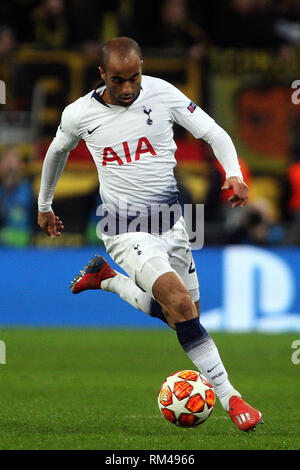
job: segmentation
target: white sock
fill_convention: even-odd
[[[199,370],[213,386],[216,394],[225,410],[229,411],[229,400],[231,396],[236,395],[240,396],[239,392],[232,386],[228,379],[228,375],[220,357],[218,350],[213,340],[201,323],[200,324],[199,317],[184,321],[175,323],[177,336],[180,343],[183,349],[188,356]]]
[[[192,349],[187,354],[200,371],[208,380],[213,386],[216,394],[220,401],[223,408],[227,411],[229,410],[229,399],[234,395],[241,396],[239,392],[234,388],[228,379],[228,375],[221,359],[217,348],[212,338],[209,335],[206,341]]]
[[[150,314],[150,309],[152,298],[149,294],[143,291],[128,277],[116,271],[114,271],[118,274],[114,277],[101,281],[101,289],[103,290],[112,292],[117,294],[125,301],[131,305],[135,308],[145,313]]]

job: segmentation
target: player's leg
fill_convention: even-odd
[[[107,291],[114,293],[120,296],[120,298],[135,308],[151,316],[159,319],[166,323],[167,323],[163,310],[159,303],[148,293],[139,288],[133,280],[119,272],[115,270],[116,276],[106,279],[101,282],[101,289]]]
[[[147,262],[158,257],[164,262],[151,264],[151,270],[150,277],[157,276],[170,271],[175,271],[168,262],[168,256],[164,241],[160,237],[146,233],[140,232],[136,233],[134,232],[111,237],[104,235],[103,240],[107,251],[111,257],[129,276],[128,277],[116,271],[115,275],[104,279],[101,275],[101,289],[110,291],[116,293],[124,300],[136,308],[167,323],[163,309],[159,303],[153,297],[151,291],[147,291],[139,286],[137,280],[138,274]],[[71,288],[73,293],[79,292],[78,288],[84,284],[84,279]],[[168,325],[175,329],[174,322]]]
[[[240,395],[233,387],[229,381],[227,372],[221,359],[217,348],[213,340],[199,320],[200,315],[199,298],[199,286],[196,268],[192,253],[188,235],[185,229],[184,220],[179,220],[175,225],[173,230],[167,238],[169,259],[172,266],[179,275],[189,292],[195,292],[193,299],[195,303],[195,307],[197,314],[192,316],[175,320],[175,326],[179,342],[187,354],[203,375],[207,377],[214,386],[217,395],[221,402],[223,407],[228,411],[229,405],[229,399],[234,393]],[[156,297],[158,285],[153,285],[153,291],[156,298],[159,302],[161,297],[165,297],[172,292],[169,285],[166,290],[163,284],[164,279],[161,279],[160,292],[160,298]]]
[[[212,382],[224,408],[229,412],[231,418],[240,429],[248,430],[261,420],[261,413],[252,408],[241,399],[239,393],[234,390],[228,380],[226,371],[217,374],[216,378],[212,377],[208,374],[216,368],[207,364],[217,364],[218,370],[222,370],[223,365],[213,341],[199,322],[199,301],[191,301],[192,297],[196,297],[198,293],[189,293],[180,278],[163,258],[152,259],[147,262],[137,275],[137,281],[152,292],[152,288],[156,279],[160,281],[155,284],[156,295],[161,299],[161,305],[153,300],[149,294],[141,289],[130,279],[120,273],[116,274],[102,257],[96,257],[96,263],[87,266],[89,273],[82,272],[79,281],[75,282],[74,287],[78,286],[78,291],[99,288],[104,283],[107,289],[122,295],[121,283],[124,289],[123,298],[135,307],[145,311],[151,304],[156,305],[157,317],[167,321],[169,325],[176,330],[179,341],[185,351],[200,371]],[[217,383],[216,379],[220,378],[225,379],[223,383]],[[138,303],[131,301],[135,297],[139,298]],[[193,340],[198,348],[193,348]],[[172,296],[171,300],[167,299],[168,295]],[[128,298],[128,290],[132,291]],[[99,258],[101,268],[99,270]],[[190,322],[189,318],[190,314],[192,317]]]
[[[176,330],[178,339],[183,349],[202,374],[212,383],[224,409],[229,410],[229,400],[233,395],[240,396],[228,380],[228,375],[220,356],[217,348],[213,340],[199,320],[199,301],[192,298],[190,293],[180,277],[175,271],[168,271],[168,267],[166,261],[161,258],[153,258],[144,264],[143,268],[136,274],[136,279],[139,285],[147,292],[152,292],[154,297],[161,306],[168,324]],[[189,268],[191,264],[190,259],[186,265],[186,269],[190,277]],[[189,284],[195,286],[195,277]],[[193,268],[192,276],[196,276],[196,272]],[[182,273],[185,278],[183,270],[178,268]],[[160,271],[163,274],[159,276]]]
[[[136,233],[130,233],[114,236],[103,235],[103,240],[107,251],[113,259],[129,276],[125,276],[121,273],[112,269],[105,259],[97,255],[80,273],[74,280],[70,286],[72,293],[76,294],[88,289],[100,289],[109,291],[117,294],[125,301],[134,307],[169,324],[173,328],[175,329],[174,321],[153,297],[151,292],[146,292],[138,286],[136,282],[137,278],[136,274],[140,272],[145,263],[151,259],[158,257],[166,261],[169,259],[166,249],[166,241],[161,237],[141,232]],[[168,262],[157,266],[154,261],[151,274],[157,277],[157,273],[162,274],[167,271],[175,271],[176,267],[170,266]],[[188,282],[191,287],[191,295],[194,300],[198,300],[198,282],[197,278],[191,283],[193,276],[189,276]],[[165,320],[168,315],[169,321]]]
[[[211,382],[218,397],[224,409],[228,412],[231,419],[241,430],[245,431],[254,430],[256,425],[262,421],[262,416],[261,412],[253,408],[241,398],[240,394],[231,384],[228,379],[228,375],[220,356],[217,348],[212,338],[200,323],[196,304],[189,302],[186,290],[182,282],[178,282],[178,279],[174,273],[166,273],[159,277],[154,284],[152,289],[155,297],[166,310],[174,322],[178,339],[183,349],[191,360],[202,374]]]
[[[112,269],[105,259],[98,255],[95,256],[73,281],[70,286],[72,293],[77,294],[84,291],[94,289],[99,289],[111,292],[117,294],[125,301],[137,309],[151,316],[158,318],[169,325],[171,328],[175,329],[175,322],[165,309],[148,293],[139,288],[130,278],[117,271]],[[154,261],[154,266],[151,267],[151,273],[156,270],[156,261]],[[198,292],[191,292],[192,296],[198,296]],[[196,309],[199,316],[199,307],[197,303]],[[160,260],[157,264],[160,265]],[[170,267],[167,264],[167,269]]]
[[[185,286],[177,274],[173,273],[166,273],[157,279],[152,288],[153,294],[156,299],[168,313],[167,319],[169,323],[174,323],[178,339],[183,349],[202,374],[206,376],[213,385],[216,393],[221,402],[222,406],[228,411],[230,397],[234,395],[241,396],[234,388],[229,381],[227,372],[221,359],[217,348],[213,340],[201,323],[199,319],[199,302],[195,304]]]
[[[194,302],[190,294],[182,280],[175,271],[167,272],[166,260],[159,258],[153,258],[146,263],[136,276],[138,284],[147,292],[152,292],[154,297],[160,304],[170,325],[175,327],[178,339],[183,349],[202,374],[206,376],[213,385],[223,407],[228,411],[230,397],[234,395],[241,396],[229,382],[228,375],[221,359],[217,348],[213,340],[199,321],[199,301]],[[159,277],[159,272],[163,273]]]
[[[159,279],[152,289],[156,299],[161,301],[164,308],[165,315],[170,325],[175,327],[178,339],[184,350],[202,374],[208,378],[213,385],[216,393],[223,407],[229,414],[233,422],[242,430],[253,429],[256,424],[261,421],[261,413],[243,401],[239,393],[231,384],[228,379],[228,375],[216,346],[212,338],[201,324],[199,320],[200,311],[199,304],[199,289],[196,268],[190,248],[188,237],[184,227],[184,221],[178,221],[173,230],[168,237],[168,249],[169,261],[180,277],[193,299],[195,308],[191,309],[190,314],[191,319],[187,319],[187,313],[180,321],[176,321],[168,302],[174,302],[174,291],[176,295],[178,304],[178,294],[181,290],[179,284],[172,286],[170,285],[172,273],[166,274]],[[177,279],[173,275],[173,279],[177,284]],[[182,297],[187,297],[185,292]],[[171,300],[165,300],[170,296]]]
[[[154,299],[152,293],[151,295],[137,286],[139,269],[137,271],[134,282],[128,277],[116,271],[116,276],[105,280],[101,284],[101,289],[109,291],[117,294],[125,301],[134,307],[148,314],[161,320],[166,323],[175,330],[175,322],[165,307],[163,307]],[[183,280],[195,305],[198,317],[199,315],[199,291],[198,280],[191,253],[190,252],[184,265],[174,258],[170,257],[170,266],[163,261],[164,271],[176,271]],[[162,267],[160,259],[156,260],[156,256],[150,260],[149,268],[146,268],[145,276],[150,277],[154,274],[154,276],[161,272]],[[194,269],[190,269],[192,265]],[[163,260],[167,259],[164,256]]]
[[[117,294],[126,302],[133,306],[135,308],[161,320],[166,323],[168,323],[164,315],[163,310],[159,303],[150,295],[141,289],[128,277],[117,271],[112,269],[105,259],[98,255],[95,256],[80,272],[71,283],[70,288],[73,294],[77,294],[87,290],[99,289]],[[173,325],[168,325],[175,329],[174,323]]]

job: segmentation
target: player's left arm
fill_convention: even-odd
[[[229,200],[233,208],[240,206],[242,207],[246,205],[249,197],[249,190],[247,184],[244,182],[238,159],[237,153],[234,145],[229,135],[224,129],[214,122],[207,134],[203,137],[211,146],[216,157],[224,169],[226,176],[225,181],[220,190],[232,190],[233,193]]]
[[[227,178],[221,188],[222,191],[231,189],[233,190],[233,194],[228,200],[230,201],[233,208],[239,206],[244,207],[247,203],[249,195],[249,190],[247,185],[240,177],[232,176],[228,178]]]
[[[190,132],[196,138],[200,138],[206,141],[211,146],[215,156],[222,166],[226,175],[225,181],[221,189],[225,190],[229,189],[233,190],[233,194],[229,199],[233,207],[242,206],[246,205],[248,198],[248,187],[244,181],[238,160],[236,149],[228,133],[220,126],[204,111],[176,88],[166,82],[160,81],[165,90],[164,96],[166,105],[170,110],[172,119]]]

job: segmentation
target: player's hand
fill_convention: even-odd
[[[231,204],[233,208],[238,206],[243,207],[247,204],[249,194],[249,190],[248,187],[244,181],[239,177],[232,176],[227,179],[226,179],[222,187],[221,186],[221,190],[233,190],[233,195],[227,200],[232,203]]]
[[[52,209],[50,211],[45,213],[43,212],[38,211],[38,224],[43,231],[49,236],[52,238],[55,238],[61,235],[61,233],[64,228],[62,221],[55,215]]]

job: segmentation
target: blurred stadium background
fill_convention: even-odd
[[[181,190],[182,202],[205,203],[205,248],[194,253],[200,279],[202,322],[211,330],[240,331],[300,331],[300,294],[298,289],[300,276],[300,107],[292,103],[292,82],[300,78],[300,5],[298,0],[162,0],[158,1],[114,0],[5,0],[0,3],[0,78],[6,85],[6,102],[0,106],[0,324],[4,327],[9,325],[112,326],[164,327],[159,322],[136,311],[111,294],[90,293],[74,297],[68,289],[69,282],[96,252],[104,253],[103,245],[96,235],[98,192],[97,174],[88,150],[82,141],[72,153],[56,191],[54,209],[64,222],[66,232],[56,240],[49,239],[36,226],[36,205],[42,162],[49,143],[55,134],[63,107],[97,86],[98,81],[98,43],[116,35],[131,36],[139,42],[144,54],[144,73],[164,78],[176,85],[226,129],[235,143],[246,180],[250,186],[250,200],[248,208],[231,210],[220,190],[223,174],[207,145],[194,139],[179,127],[175,128],[178,163],[176,173]]]

